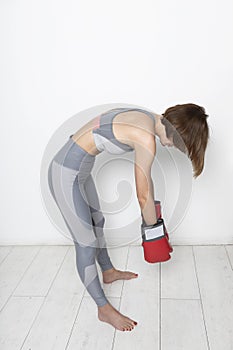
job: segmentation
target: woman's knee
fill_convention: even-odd
[[[96,248],[90,247],[81,247],[79,244],[75,243],[76,255],[76,261],[77,269],[81,279],[85,285],[85,286],[89,285],[94,278],[98,275],[97,272],[96,264],[95,260],[96,256]]]
[[[98,215],[98,214],[95,216],[92,215],[92,224],[93,226],[103,228],[105,224],[105,219],[103,215]]]
[[[76,258],[77,266],[79,267],[83,267],[91,265],[94,263],[95,263],[96,251],[96,247],[92,247],[88,246],[82,247],[76,242],[75,241]]]

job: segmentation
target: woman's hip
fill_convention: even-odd
[[[90,154],[80,146],[71,138],[69,138],[65,144],[63,146],[55,155],[52,160],[53,160],[61,166],[71,169],[75,170],[81,174],[81,173],[86,174],[90,174],[95,162],[95,156]]]

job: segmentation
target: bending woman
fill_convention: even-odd
[[[163,146],[174,146],[189,156],[192,162],[196,177],[201,174],[204,164],[204,158],[209,132],[204,108],[194,104],[184,104],[168,108],[163,115],[156,114],[140,108],[114,108],[95,117],[75,133],[69,137],[67,141],[51,161],[48,172],[48,178],[50,190],[70,232],[75,245],[77,270],[81,280],[90,295],[96,303],[98,310],[98,319],[108,323],[119,330],[132,330],[137,323],[130,318],[122,314],[111,305],[107,299],[101,286],[96,265],[96,259],[101,268],[104,283],[110,283],[119,279],[129,279],[138,277],[134,272],[117,270],[113,265],[107,251],[103,230],[105,219],[101,211],[96,188],[91,173],[97,155],[104,151],[113,154],[120,154],[131,151],[135,151],[135,177],[136,191],[141,211],[143,221],[148,225],[155,224],[157,220],[154,202],[153,184],[150,171],[156,152],[156,135]]]

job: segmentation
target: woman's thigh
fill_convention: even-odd
[[[87,197],[86,196],[84,185],[85,185],[85,180],[89,175],[70,168],[65,167],[53,160],[50,166],[50,184],[52,184],[52,191],[51,191],[63,217],[68,224],[69,230],[74,240],[82,246],[89,246],[96,247],[96,237],[93,229],[91,212]]]

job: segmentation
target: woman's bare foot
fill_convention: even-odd
[[[131,331],[137,323],[131,319],[127,317],[122,314],[111,305],[111,304],[108,303],[103,306],[99,307],[98,308],[98,316],[99,320],[110,324],[117,329],[123,331],[127,330]]]
[[[127,271],[121,271],[114,268],[107,270],[103,272],[103,282],[106,283],[111,283],[116,280],[122,279],[127,280],[134,278],[137,278],[137,274]]]

